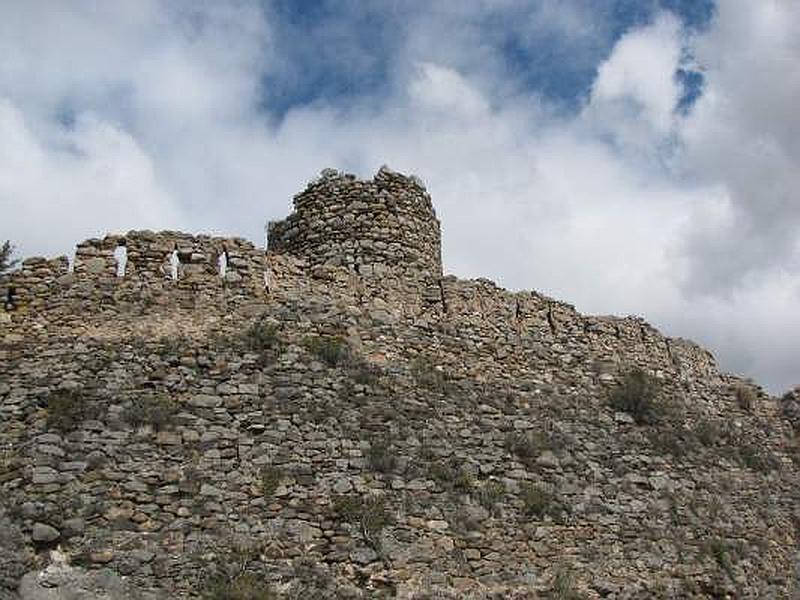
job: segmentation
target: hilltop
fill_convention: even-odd
[[[383,168],[369,181],[328,169],[294,199],[295,212],[270,226],[266,251],[245,240],[174,232],[133,231],[78,243],[75,258],[30,258],[0,282],[5,301],[0,316],[0,598],[64,598],[79,585],[112,591],[112,597],[325,598],[795,598],[798,591],[798,492],[796,428],[800,427],[800,394],[771,398],[752,382],[720,371],[711,353],[689,341],[667,337],[638,317],[583,316],[570,305],[533,292],[508,292],[486,279],[464,280],[442,273],[440,229],[431,198],[420,181]]]

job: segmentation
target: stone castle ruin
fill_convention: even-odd
[[[638,317],[583,316],[570,305],[532,291],[510,292],[485,279],[464,280],[442,272],[440,226],[429,195],[419,180],[383,168],[369,181],[328,169],[294,199],[294,213],[269,225],[266,250],[240,238],[138,230],[78,243],[74,258],[29,258],[0,282],[0,598],[30,598],[23,589],[46,585],[49,598],[75,571],[106,577],[108,570],[157,598],[196,597],[209,590],[207,578],[230,583],[252,575],[286,598],[550,598],[568,571],[585,598],[796,598],[798,480],[794,461],[796,410],[788,420],[779,403],[748,381],[720,371],[710,353],[690,341],[667,337]],[[645,425],[608,405],[608,395],[634,366],[657,381],[671,417]]]
[[[327,169],[294,199],[295,211],[284,220],[269,222],[267,251],[261,250],[247,240],[167,231],[133,231],[78,243],[72,268],[68,258],[28,258],[20,270],[5,277],[0,291],[9,317],[56,309],[73,297],[103,288],[106,293],[160,301],[173,294],[183,306],[200,306],[220,301],[246,303],[249,299],[266,301],[280,290],[300,290],[315,281],[360,297],[387,301],[392,313],[447,313],[465,318],[481,314],[481,319],[509,332],[528,328],[547,329],[552,337],[563,335],[587,339],[609,338],[597,347],[612,346],[629,349],[633,338],[644,348],[640,359],[662,361],[661,368],[680,368],[690,379],[694,370],[700,378],[716,372],[713,356],[686,340],[665,338],[638,318],[584,317],[569,305],[531,292],[507,292],[487,280],[464,281],[442,274],[440,225],[427,192],[417,177],[404,176],[383,166],[371,181],[360,181],[354,176]],[[125,248],[123,263],[120,258],[119,248]]]
[[[400,268],[407,273],[436,277],[442,277],[440,228],[430,197],[421,182],[412,177],[401,176],[383,167],[372,181],[358,181],[354,176],[330,170],[323,171],[320,178],[294,199],[295,212],[285,220],[270,223],[268,230],[268,251],[304,258],[311,265],[344,266],[360,274],[379,276],[391,268]]]

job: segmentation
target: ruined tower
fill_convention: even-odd
[[[284,220],[268,223],[268,250],[277,254],[287,253],[303,258],[312,266],[321,264],[347,267],[363,275],[380,275],[388,269],[400,270],[410,277],[419,276],[442,277],[440,227],[429,194],[417,178],[397,173],[383,166],[372,180],[359,180],[353,175],[327,169],[302,192],[294,197],[294,212]]]

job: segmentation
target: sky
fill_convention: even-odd
[[[0,1],[0,240],[11,239],[21,256],[71,254],[78,240],[142,227],[240,235],[263,245],[265,221],[286,216],[293,196],[327,166],[370,177],[383,163],[424,180],[442,222],[444,270],[462,277],[487,277],[510,289],[534,289],[573,304],[586,314],[640,315],[669,335],[692,338],[712,350],[724,369],[751,377],[776,394],[800,383],[800,41],[800,3],[789,0],[370,0],[232,0]]]

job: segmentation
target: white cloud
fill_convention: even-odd
[[[413,102],[419,104],[421,109],[447,113],[448,117],[480,118],[488,112],[488,103],[481,93],[471,87],[457,71],[430,63],[422,63],[418,66],[419,71],[409,87],[409,91]]]
[[[62,254],[69,249],[67,243],[111,231],[121,232],[136,227],[159,227],[178,224],[183,221],[170,199],[156,183],[151,161],[130,135],[105,122],[87,116],[79,119],[74,128],[62,133],[57,139],[43,142],[27,126],[22,112],[8,101],[0,99],[0,211],[4,216],[3,224],[23,254]]]
[[[699,222],[689,241],[693,260],[693,269],[687,282],[689,288],[708,293],[719,291],[730,293],[746,279],[761,274],[769,277],[788,267],[798,275],[797,231],[800,224],[800,204],[797,200],[800,178],[800,123],[797,117],[797,100],[800,96],[800,74],[794,65],[800,63],[800,42],[795,34],[800,18],[800,4],[768,1],[755,3],[733,0],[721,5],[715,27],[696,42],[697,61],[705,67],[707,86],[692,115],[682,124],[681,135],[685,143],[685,163],[688,174],[699,180],[718,181],[725,185],[730,200],[730,214],[725,223]]]
[[[675,74],[681,55],[681,44],[679,22],[668,13],[663,13],[653,24],[627,33],[619,40],[610,56],[600,67],[592,89],[590,104],[594,119],[599,125],[618,132],[633,127],[646,127],[661,135],[670,131],[674,121],[675,110],[680,94],[680,88],[675,78]]]
[[[526,5],[516,0],[462,6],[444,3],[402,14],[394,45],[386,94],[295,107],[277,122],[259,104],[266,75],[284,75],[290,66],[274,42],[268,13],[247,2],[184,4],[149,0],[112,8],[76,3],[55,11],[35,1],[1,14],[0,45],[0,208],[6,216],[0,238],[13,237],[24,253],[63,253],[76,241],[112,229],[165,226],[239,234],[260,242],[264,220],[285,215],[292,196],[325,165],[369,175],[383,163],[424,177],[443,223],[446,268],[460,275],[493,277],[509,287],[541,289],[591,312],[641,313],[670,333],[696,337],[711,344],[726,366],[757,376],[778,390],[798,377],[789,358],[800,352],[797,263],[799,133],[793,102],[798,96],[797,10],[782,2],[727,0],[708,32],[691,39],[668,14],[623,36],[602,64],[586,106],[575,116],[558,116],[538,95],[519,91],[492,40],[481,36],[480,18]],[[524,32],[550,28],[577,39],[590,38],[594,25],[578,3],[543,2],[530,21],[508,24]],[[673,76],[685,50],[691,50],[706,74],[706,92],[688,118],[674,114],[681,91]]]

